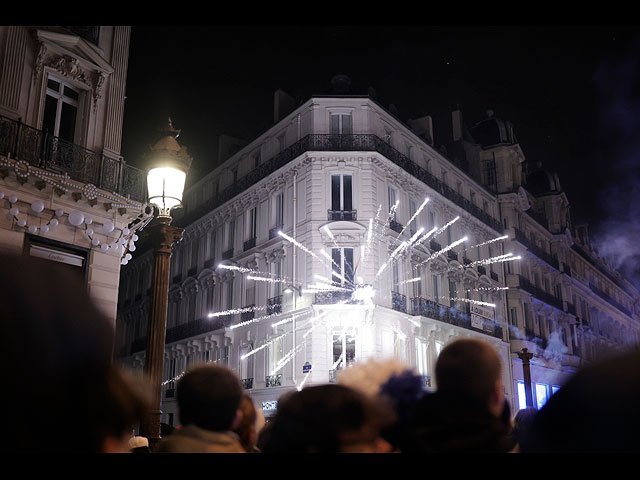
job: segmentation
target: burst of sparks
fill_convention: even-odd
[[[311,255],[315,258],[317,258],[317,255],[299,242],[281,231],[278,231],[278,234],[291,243],[305,252]]]
[[[456,247],[458,245],[466,241],[468,237],[464,237],[452,243],[438,251],[434,253],[425,260],[417,265],[415,266],[419,266],[432,260],[452,249]]]
[[[397,238],[399,238],[404,231],[408,227],[424,208],[429,201],[429,198],[426,198],[417,210],[402,229]]]

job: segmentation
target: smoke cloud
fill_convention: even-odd
[[[608,157],[604,164],[597,166],[613,180],[599,196],[605,218],[591,231],[591,242],[601,256],[605,257],[610,263],[636,285],[640,287],[640,134],[640,92],[637,87],[640,83],[640,38],[636,38],[629,49],[622,58],[603,62],[596,71],[594,79],[601,107],[599,120],[600,128],[599,147]]]

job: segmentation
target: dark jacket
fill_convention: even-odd
[[[234,432],[228,431],[217,432],[203,429],[193,425],[187,425],[177,430],[169,436],[161,440],[157,448],[157,453],[246,453],[239,441],[238,437]]]
[[[424,396],[417,407],[411,422],[410,434],[412,439],[411,446],[403,450],[408,453],[504,453],[512,451],[516,447],[511,435],[510,408],[506,400],[502,417],[498,418],[491,414],[486,406],[475,400],[457,395],[448,395],[438,392]]]

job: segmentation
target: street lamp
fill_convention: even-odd
[[[176,139],[181,131],[174,129],[170,118],[166,127],[160,131],[162,136],[144,157],[148,170],[147,180],[149,202],[158,207],[159,215],[144,231],[153,248],[153,266],[151,288],[151,304],[144,371],[152,384],[153,394],[151,410],[142,419],[140,429],[141,435],[147,437],[152,450],[160,439],[161,401],[163,368],[171,255],[173,246],[182,239],[183,229],[170,225],[172,218],[170,213],[173,208],[181,205],[186,176],[192,160],[185,147],[181,147]]]

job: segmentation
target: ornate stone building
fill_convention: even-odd
[[[0,32],[0,252],[39,257],[58,262],[61,268],[71,268],[85,279],[89,293],[115,324],[120,267],[134,241],[135,231],[147,222],[144,173],[126,164],[120,155],[120,150],[130,27],[89,26],[85,27],[37,26],[3,26]]]
[[[429,116],[404,123],[371,97],[348,94],[337,77],[335,94],[314,97],[283,114],[283,92],[276,93],[275,124],[185,191],[185,207],[173,223],[185,227],[184,240],[176,246],[172,260],[164,370],[163,421],[176,424],[175,382],[191,362],[218,362],[235,369],[255,402],[268,416],[285,390],[335,380],[335,371],[371,357],[397,357],[415,368],[424,378],[426,388],[434,388],[433,368],[440,349],[454,339],[471,335],[494,345],[503,361],[505,394],[515,412],[524,401],[522,364],[517,354],[524,346],[534,353],[531,370],[535,401],[540,405],[581,364],[598,358],[600,344],[619,349],[638,343],[638,291],[598,259],[575,235],[569,223],[568,202],[556,179],[538,169],[529,171],[510,124],[492,117],[467,129],[458,110],[452,113],[453,139],[445,148],[435,149]],[[149,251],[138,255],[122,272],[118,321],[120,361],[132,368],[143,368],[152,257]],[[542,174],[555,183],[541,182]]]

